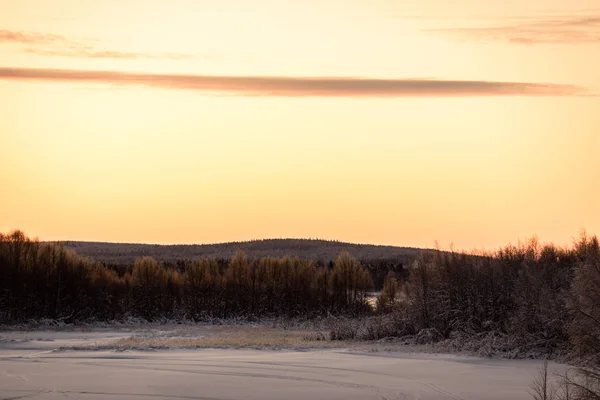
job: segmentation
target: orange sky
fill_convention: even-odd
[[[300,1],[186,0],[0,0],[0,232],[18,228],[45,241],[61,239],[165,243],[203,243],[273,237],[312,237],[358,242],[430,247],[437,240],[442,247],[489,249],[536,234],[543,241],[567,244],[583,229],[600,233],[600,52],[600,7],[597,0],[550,1],[434,0],[304,0]]]

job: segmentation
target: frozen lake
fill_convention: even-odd
[[[134,351],[96,350],[65,350],[72,346],[92,345],[131,336],[132,332],[95,330],[90,332],[0,332],[0,399],[79,399],[83,400],[128,399],[202,399],[227,400],[242,399],[257,400],[344,399],[422,399],[523,400],[530,399],[529,386],[542,361],[519,360],[493,360],[462,356],[391,352],[367,352],[348,349],[318,349],[308,351],[216,349]],[[551,364],[552,369],[563,369],[561,365]]]

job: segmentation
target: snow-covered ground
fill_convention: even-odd
[[[131,350],[122,344],[129,343],[132,337],[163,337],[172,335],[159,332],[100,329],[85,331],[54,331],[0,332],[0,400],[32,398],[39,399],[212,399],[216,400],[253,399],[303,400],[308,399],[424,399],[466,399],[481,400],[530,399],[529,387],[542,361],[522,360],[492,360],[465,356],[381,351],[370,351],[362,347],[289,350],[263,350],[223,348]],[[563,365],[551,364],[552,370],[563,370]]]

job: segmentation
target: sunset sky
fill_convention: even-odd
[[[19,229],[42,240],[79,240],[162,243],[202,243],[285,237],[321,238],[366,243],[429,247],[492,248],[535,235],[541,240],[567,244],[583,230],[600,234],[600,5],[599,0],[286,0],[0,0],[0,232]]]

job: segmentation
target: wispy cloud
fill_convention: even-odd
[[[585,89],[577,86],[569,85],[517,82],[471,81],[424,79],[383,79],[343,77],[236,76],[193,75],[136,73],[108,71],[13,68],[0,68],[0,79],[12,80],[92,83],[126,85],[138,85],[161,88],[193,90],[217,93],[225,92],[246,96],[313,97],[451,97],[486,96],[555,96],[586,95]]]
[[[74,47],[70,46],[63,49],[55,49],[53,50],[37,48],[27,48],[23,50],[26,52],[32,54],[48,56],[74,57],[83,58],[99,58],[122,59],[166,59],[179,60],[193,58],[195,57],[189,54],[171,53],[159,53],[155,54],[151,53],[114,51],[110,50],[95,50],[91,47],[79,46]]]
[[[11,31],[7,30],[0,30],[0,43],[16,43],[32,45],[41,45],[61,43],[67,43],[68,41],[64,37],[57,35],[47,34],[32,32]]]
[[[429,32],[454,35],[464,38],[509,42],[523,44],[577,44],[600,43],[600,16],[584,16],[537,19],[526,21],[507,23],[497,26],[475,27],[466,28],[462,27],[437,29],[428,29]]]
[[[168,59],[177,60],[193,58],[195,55],[176,53],[161,53],[131,52],[100,49],[88,43],[88,41],[69,39],[63,36],[43,33],[2,30],[0,30],[0,43],[9,44],[18,44],[23,46],[22,49],[25,52],[38,55],[83,58],[100,58],[123,59]]]

